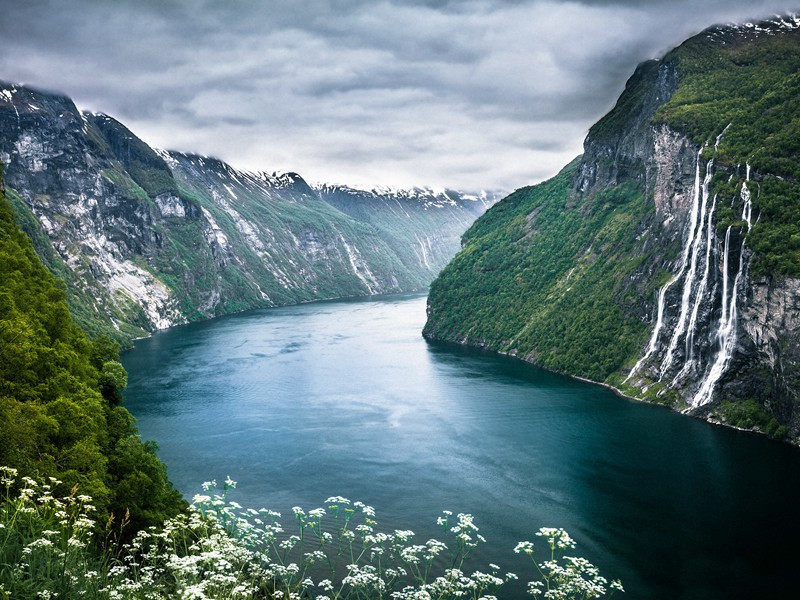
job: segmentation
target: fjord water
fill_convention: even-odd
[[[526,579],[533,568],[512,550],[518,540],[530,540],[542,548],[534,533],[541,526],[565,527],[579,543],[575,552],[597,564],[605,576],[622,578],[629,598],[795,598],[800,532],[796,506],[800,497],[800,451],[755,435],[720,428],[661,408],[625,400],[603,388],[539,370],[514,359],[425,342],[419,335],[425,320],[425,296],[405,295],[255,311],[167,330],[141,341],[123,357],[131,379],[125,399],[145,439],[155,439],[174,483],[189,498],[205,480],[230,476],[238,482],[235,499],[246,506],[280,509],[288,526],[292,506],[317,507],[329,496],[342,495],[375,506],[381,527],[415,530],[417,543],[442,535],[434,523],[442,509],[472,513],[488,542],[478,557],[482,568],[492,561]],[[523,587],[508,589],[502,597],[524,597]]]

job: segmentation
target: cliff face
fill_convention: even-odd
[[[3,86],[0,96],[0,158],[5,166],[5,180],[18,212],[32,212],[36,219],[28,219],[27,233],[37,242],[37,251],[53,271],[69,274],[69,285],[85,293],[75,293],[71,299],[71,306],[82,305],[82,310],[75,315],[82,321],[91,320],[94,333],[115,323],[127,335],[141,334],[147,329],[166,326],[182,320],[173,293],[147,270],[146,260],[133,260],[157,254],[163,247],[165,232],[157,205],[144,189],[127,173],[114,154],[113,148],[122,153],[122,139],[111,137],[111,144],[97,124],[102,118],[80,113],[69,99],[62,96],[41,93],[15,86]],[[194,214],[186,203],[188,214]],[[167,170],[166,180],[172,182]]]
[[[459,235],[492,201],[452,192],[444,201],[431,191],[348,194],[347,188],[312,188],[298,175],[242,172],[212,158],[153,150],[120,123],[106,115],[81,113],[67,97],[0,83],[0,159],[5,166],[5,180],[20,221],[48,267],[68,283],[71,309],[82,326],[92,333],[106,333],[123,340],[178,323],[256,307],[287,304],[318,299],[424,289],[456,250]],[[344,194],[353,202],[340,202]]]
[[[431,287],[427,337],[485,346],[514,354],[541,365],[610,384],[631,395],[712,420],[792,439],[800,437],[798,398],[798,323],[800,319],[800,239],[785,241],[800,233],[796,143],[785,143],[800,117],[796,99],[800,20],[784,18],[755,25],[711,28],[660,59],[641,64],[614,109],[588,132],[584,155],[551,181],[519,191],[496,205],[465,234],[465,247]]]

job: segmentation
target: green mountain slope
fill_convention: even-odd
[[[468,230],[463,239],[464,248],[430,288],[428,335],[525,355],[528,359],[549,368],[601,381],[621,366],[624,359],[634,353],[646,326],[636,318],[626,315],[619,301],[626,292],[621,284],[624,274],[640,266],[645,258],[634,251],[637,220],[631,216],[642,206],[642,193],[634,186],[617,186],[591,199],[571,195],[571,187],[578,165],[575,160],[553,179],[537,186],[520,189],[502,201]]]
[[[0,190],[0,441],[0,464],[17,468],[23,473],[41,477],[54,477],[62,481],[55,493],[66,494],[74,486],[95,499],[102,519],[112,512],[120,518],[129,509],[131,523],[138,527],[157,523],[168,515],[175,515],[184,502],[167,481],[165,469],[155,455],[153,447],[140,441],[131,416],[119,403],[119,393],[126,383],[126,376],[118,360],[118,347],[103,337],[92,343],[71,319],[63,286],[40,262],[29,239],[18,226],[9,202]]]
[[[589,130],[583,154],[550,181],[517,191],[493,207],[465,233],[462,250],[431,286],[425,336],[510,353],[545,367],[615,385],[630,395],[659,402],[696,415],[793,438],[800,434],[799,418],[800,264],[800,135],[800,18],[783,18],[756,24],[710,28],[659,59],[641,64],[629,81],[615,108]]]

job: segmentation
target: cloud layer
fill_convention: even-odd
[[[83,108],[108,112],[154,146],[215,155],[243,169],[297,171],[310,180],[366,184],[447,186],[468,189],[512,189],[550,176],[579,152],[588,127],[611,107],[637,62],[659,56],[690,35],[718,22],[740,21],[786,11],[790,6],[765,0],[579,1],[502,0],[328,0],[212,1],[0,0],[0,78],[67,93]]]

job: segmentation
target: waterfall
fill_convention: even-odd
[[[692,370],[698,359],[694,355],[694,342],[700,326],[698,322],[700,310],[704,302],[713,302],[718,286],[709,287],[713,264],[717,264],[714,258],[717,237],[713,220],[718,201],[716,194],[711,200],[709,189],[713,171],[713,160],[707,164],[705,175],[700,185],[700,168],[702,149],[698,152],[691,208],[684,245],[677,271],[659,290],[656,323],[645,353],[632,369],[625,382],[635,375],[657,350],[664,329],[666,294],[675,283],[684,277],[679,314],[659,369],[659,382],[669,373],[675,364],[677,350],[682,339],[684,344],[684,361],[682,367],[672,380],[669,387],[675,387],[679,380]],[[722,274],[721,311],[714,336],[715,351],[698,388],[690,403],[691,409],[710,403],[717,384],[728,368],[736,348],[738,320],[738,298],[745,270],[745,235],[753,226],[752,194],[748,186],[751,168],[747,163],[745,180],[741,186],[740,197],[743,204],[741,218],[744,223],[739,248],[738,267],[731,281],[732,230],[735,226],[729,226],[726,230],[722,252]],[[720,143],[718,138],[714,148]],[[735,197],[730,204],[735,204]]]
[[[671,381],[670,387],[674,388],[681,378],[688,374],[694,362],[694,343],[697,327],[697,321],[700,308],[706,297],[712,259],[711,255],[712,247],[716,238],[713,223],[713,217],[716,207],[717,195],[714,195],[706,224],[706,243],[704,269],[697,291],[686,331],[685,344],[685,357],[684,365]]]
[[[659,380],[663,378],[671,367],[674,361],[674,354],[680,339],[686,330],[687,319],[691,303],[691,296],[695,283],[695,278],[697,271],[697,265],[705,222],[707,202],[709,194],[709,186],[712,174],[713,159],[707,165],[706,174],[701,188],[702,204],[700,211],[700,222],[691,247],[691,258],[688,272],[685,278],[681,300],[681,307],[677,324],[670,341],[667,352],[660,369]],[[696,181],[696,186],[699,179],[699,163]]]
[[[641,367],[650,357],[657,348],[659,335],[663,326],[663,317],[666,293],[673,284],[682,277],[693,245],[697,222],[700,193],[700,160],[702,152],[702,147],[698,152],[696,162],[696,170],[690,219],[689,231],[679,264],[678,272],[670,278],[664,286],[660,289],[658,298],[656,323],[645,353],[635,365],[623,382],[626,382],[638,372]]]
[[[722,131],[717,137],[715,141],[714,150],[718,150],[720,142],[723,136],[728,129],[732,124],[733,123],[729,123]]]
[[[726,232],[723,266],[723,282],[722,311],[716,337],[719,345],[719,350],[707,375],[691,402],[691,408],[702,406],[711,401],[715,386],[726,370],[734,352],[737,334],[737,304],[739,287],[744,270],[745,237],[743,234],[739,254],[739,263],[728,301],[728,275],[731,225]],[[752,216],[752,203],[746,180],[742,185],[741,196],[744,203],[741,219],[747,223],[747,232],[750,228]],[[751,166],[747,165],[746,179],[749,179]]]
[[[742,185],[741,196],[744,202],[744,205],[741,219],[747,222],[748,230],[751,228],[752,214],[752,206],[751,195],[747,185],[747,180],[749,180],[750,172],[750,165],[746,164],[746,180]]]
[[[723,287],[723,310],[717,332],[717,338],[719,345],[719,350],[705,380],[703,382],[691,402],[691,407],[703,406],[711,400],[715,385],[726,370],[735,346],[737,329],[737,299],[739,285],[743,269],[744,240],[740,248],[739,267],[731,291],[729,304],[727,300],[728,276],[727,270],[724,272]],[[727,269],[730,249],[730,235],[731,227],[728,227],[726,234],[723,269]]]
[[[711,261],[711,251],[713,242],[715,238],[713,223],[713,216],[715,211],[717,196],[715,195],[713,199],[707,222],[705,262],[704,272],[695,298],[695,302],[692,311],[687,332],[685,353],[688,357],[690,361],[693,357],[695,332],[698,314],[708,283]]]
[[[729,226],[726,231],[725,241],[723,255],[723,280],[722,303],[722,313],[720,325],[720,330],[723,329],[723,324],[727,316],[727,304],[728,300],[727,296],[728,282],[728,262],[731,226]]]
[[[428,254],[426,249],[425,244],[415,232],[415,236],[420,246],[422,262],[427,269],[432,271],[433,269],[428,259]],[[426,241],[430,244],[429,238],[426,238]]]

